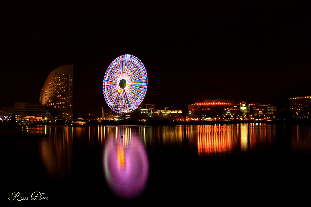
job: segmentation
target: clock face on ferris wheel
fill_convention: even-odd
[[[113,60],[107,69],[103,81],[103,92],[105,100],[109,107],[115,112],[121,114],[130,112],[136,109],[142,102],[144,98],[147,91],[148,80],[146,68],[145,67],[141,60],[134,56],[129,54],[125,54],[120,56]]]

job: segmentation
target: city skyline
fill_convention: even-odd
[[[146,96],[143,103],[155,104],[159,107],[164,106],[186,109],[187,105],[205,99],[217,99],[221,98],[272,104],[281,107],[289,107],[289,97],[310,96],[311,87],[308,74],[310,70],[310,28],[307,7],[298,4],[258,3],[232,2],[220,3],[214,2],[204,3],[199,1],[171,3],[159,1],[157,3],[136,1],[131,3],[120,1],[114,3],[100,3],[86,7],[80,4],[63,6],[39,4],[34,7],[25,3],[18,4],[6,3],[1,9],[3,27],[5,32],[1,34],[4,41],[1,53],[1,71],[2,83],[0,89],[2,96],[0,107],[10,106],[17,102],[37,103],[41,88],[47,75],[54,69],[62,65],[74,64],[74,96],[74,112],[89,113],[101,113],[101,107],[108,109],[102,93],[102,82],[106,70],[113,59],[123,54],[130,53],[140,58],[145,65],[149,80]]]

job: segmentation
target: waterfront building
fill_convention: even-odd
[[[14,116],[18,119],[16,120],[20,119],[22,120],[26,118],[24,117],[31,117],[36,120],[42,120],[42,118],[46,118],[50,116],[50,111],[48,107],[43,105],[26,103],[15,103],[14,106]]]
[[[133,111],[129,113],[120,114],[112,113],[106,113],[104,117],[99,120],[128,120],[126,119],[133,121],[152,121],[150,120],[157,121],[165,120],[170,121],[184,121],[184,117],[181,109],[175,109],[168,107],[161,108],[157,109],[155,108],[155,104],[141,104],[138,108]]]
[[[6,112],[2,110],[0,110],[0,122],[3,121],[5,116],[6,116]]]
[[[252,103],[244,102],[238,102],[233,100],[223,99],[217,99],[213,100],[206,100],[202,102],[196,102],[198,103],[188,105],[188,113],[187,120],[223,120],[221,119],[230,120],[261,120],[272,119],[275,112],[276,112],[277,108],[268,104]]]
[[[193,104],[188,105],[188,119],[201,120],[221,119],[225,116],[232,116],[237,115],[239,109],[237,104],[236,101],[225,99],[216,99],[214,100],[207,100]]]
[[[0,111],[0,121],[2,121],[11,120],[11,116],[12,118],[14,114],[14,106],[10,106],[8,107],[2,107],[2,109]]]
[[[298,97],[290,98],[290,111],[293,115],[293,117],[298,118],[304,118],[306,119],[311,118],[311,96],[304,96],[302,97]]]
[[[39,100],[41,105],[49,107],[54,109],[53,116],[54,118],[67,119],[71,119],[73,116],[73,65],[65,65],[59,67],[55,69],[49,74],[44,83],[40,96]]]
[[[250,116],[251,116],[255,119],[264,120],[269,119],[273,119],[274,115],[277,111],[277,107],[273,106],[269,104],[251,103],[249,109],[250,107]]]
[[[155,104],[142,104],[139,108],[132,113],[130,115],[132,119],[137,120],[145,121],[148,120],[162,120],[177,121],[181,121],[185,120],[183,118],[182,110],[177,109],[173,109],[169,107],[166,107],[158,109],[155,108]]]
[[[243,101],[244,102],[239,103],[239,105],[240,113],[238,113],[242,116],[249,116],[250,110],[250,105],[252,104],[247,103]]]
[[[182,110],[176,109],[170,109],[167,107],[162,108],[164,109],[158,109],[154,111],[153,116],[159,119],[165,119],[171,121],[183,121],[184,119],[183,120]]]

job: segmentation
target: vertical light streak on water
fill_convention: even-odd
[[[104,126],[100,125],[100,142],[102,145],[103,141],[103,127]]]
[[[97,127],[97,139],[99,144],[101,144],[100,135],[101,132],[100,129],[101,126],[99,124]]]
[[[92,126],[89,126],[89,130],[88,129],[89,133],[89,138],[88,136],[89,140],[89,145],[90,143],[90,137],[91,137],[90,133],[91,129],[90,128]]]
[[[242,124],[240,128],[241,138],[240,136],[241,142],[241,150],[243,151],[247,151],[248,149],[248,133],[249,133],[248,129],[248,125],[246,124]]]
[[[311,127],[309,126],[292,126],[291,131],[292,129],[291,136],[291,150],[296,153],[303,153],[307,154],[311,152]]]

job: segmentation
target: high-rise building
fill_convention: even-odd
[[[300,118],[311,118],[311,96],[304,96],[302,97],[298,97],[290,98],[290,112],[295,116],[293,117]]]
[[[40,96],[39,100],[41,104],[46,106],[50,108],[52,113],[52,116],[56,118],[69,119],[73,117],[73,109],[72,111],[73,105],[73,65],[65,65],[59,67],[55,69],[49,74],[44,83]]]

